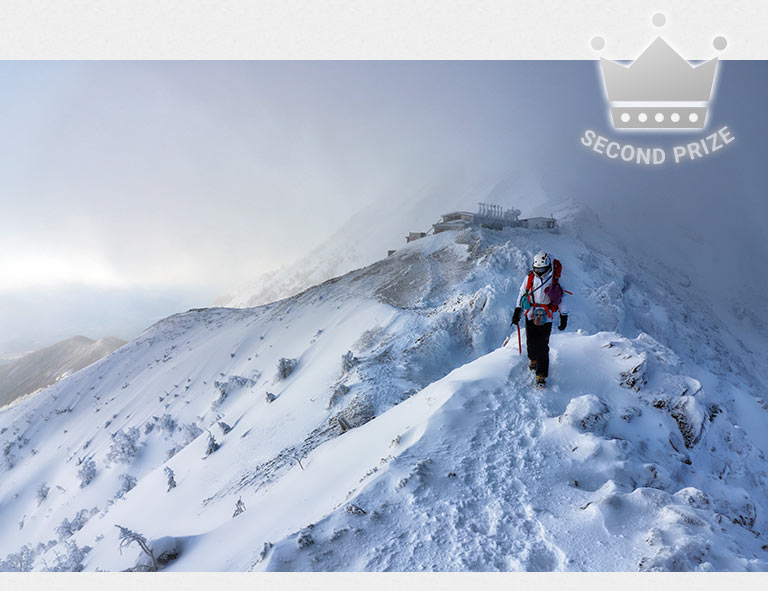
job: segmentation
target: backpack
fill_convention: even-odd
[[[551,284],[544,289],[544,293],[549,297],[551,303],[548,305],[534,304],[532,288],[534,276],[534,271],[529,271],[526,289],[528,296],[528,307],[536,306],[541,307],[545,307],[549,318],[554,313],[558,311],[564,293],[571,293],[563,289],[559,282],[562,272],[562,264],[558,259],[554,258],[552,262],[553,272]]]

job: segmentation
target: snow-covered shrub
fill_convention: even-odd
[[[175,475],[173,471],[170,467],[166,466],[163,471],[166,474],[168,487],[167,492],[176,487],[177,485],[175,479]]]
[[[350,350],[342,355],[341,365],[342,373],[347,373],[359,363],[359,359],[354,356],[353,352]]]
[[[751,502],[747,502],[741,506],[739,514],[733,519],[733,523],[740,525],[750,530],[754,528],[755,523],[757,516],[755,505]]]
[[[332,424],[342,424],[347,426],[342,428],[343,432],[349,428],[356,428],[366,423],[375,417],[375,412],[373,406],[369,400],[362,396],[358,396],[353,399],[336,415],[329,419]]]
[[[385,332],[384,327],[378,325],[364,331],[358,339],[353,345],[353,348],[359,351],[363,351],[372,347],[383,339]]]
[[[123,548],[128,546],[133,543],[137,544],[150,560],[151,566],[141,570],[157,571],[158,569],[157,561],[151,548],[145,537],[138,533],[117,524],[114,526],[119,528],[120,532],[119,538],[120,542],[119,549],[121,553]]]
[[[159,428],[163,430],[166,434],[170,436],[176,431],[177,427],[177,422],[171,415],[166,413],[159,419],[158,424]]]
[[[60,541],[65,540],[84,527],[84,526],[92,516],[98,512],[98,509],[94,507],[91,511],[84,509],[80,510],[73,518],[72,521],[66,518],[54,530]]]
[[[88,459],[82,463],[77,475],[81,482],[79,487],[83,488],[89,484],[93,480],[96,475],[96,465],[94,459]]]
[[[254,381],[253,379],[238,375],[233,375],[228,377],[227,382],[215,381],[214,384],[215,388],[222,394],[228,394],[237,389],[246,387],[250,387],[254,385]]]
[[[402,478],[401,479],[396,486],[396,489],[401,489],[407,486],[411,482],[423,483],[430,476],[431,472],[430,466],[433,462],[431,458],[425,458],[412,464],[407,475]]]
[[[6,470],[11,470],[15,464],[15,456],[11,453],[13,442],[9,441],[4,445],[2,454],[3,460],[3,464]]]
[[[165,536],[150,541],[149,546],[155,558],[155,563],[157,570],[161,570],[171,562],[177,559],[180,555],[183,547],[181,541],[177,538],[169,536]],[[138,558],[134,567],[129,570],[138,571],[143,571],[152,570],[153,564],[151,556],[143,552]]]
[[[181,553],[180,539],[168,536],[155,539],[150,543],[143,535],[122,526],[116,525],[120,531],[120,544],[119,549],[122,555],[122,549],[136,543],[143,552],[137,559],[134,567],[126,570],[133,572],[156,572],[178,558]]]
[[[263,561],[266,558],[273,546],[272,542],[264,542],[261,550],[259,554],[259,562]]]
[[[228,378],[226,382],[218,381],[214,381],[214,386],[219,393],[219,397],[213,401],[212,406],[214,410],[220,407],[229,395],[229,394],[238,389],[246,387],[251,387],[256,384],[254,380],[237,375],[233,375]]]
[[[34,550],[25,545],[20,548],[18,552],[7,555],[5,559],[0,561],[0,571],[5,572],[29,572],[33,570],[34,563],[36,556]]]
[[[277,371],[279,379],[285,379],[290,376],[295,369],[298,363],[298,360],[294,358],[280,358],[278,362]]]
[[[121,486],[115,496],[117,498],[123,498],[125,494],[131,490],[136,486],[137,482],[136,478],[126,472],[119,477]]]
[[[207,457],[216,452],[220,448],[220,444],[217,442],[212,434],[209,434],[209,438],[204,458]]]
[[[339,384],[334,390],[331,396],[327,405],[328,410],[334,406],[338,399],[342,397],[348,393],[350,389],[347,385],[343,384]]]
[[[711,498],[704,492],[694,487],[685,487],[674,494],[673,496],[677,499],[688,505],[697,509],[707,509],[711,506],[712,502]]]
[[[83,562],[87,553],[93,549],[89,546],[79,547],[76,542],[72,541],[65,542],[66,554],[56,554],[56,565],[44,569],[49,572],[81,572],[84,567]]]
[[[707,416],[705,410],[699,402],[692,396],[685,395],[677,399],[670,409],[670,413],[677,423],[681,434],[684,440],[685,447],[690,449],[699,441],[702,431],[704,422]]]
[[[43,503],[47,497],[50,490],[50,486],[49,488],[44,481],[37,490],[36,495],[37,503],[39,507]]]
[[[233,514],[233,518],[239,515],[245,511],[246,507],[241,498],[240,497],[236,503],[236,505],[235,510]]]
[[[596,396],[592,394],[587,394],[572,399],[569,403],[564,414],[559,417],[558,421],[562,422],[564,421],[582,432],[587,432],[602,433],[606,426],[607,421],[606,417],[609,411],[608,407]]]
[[[630,406],[632,407],[625,408],[621,410],[619,415],[621,419],[628,423],[632,422],[634,419],[642,416],[642,409],[635,406]]]
[[[153,431],[155,426],[156,426],[158,418],[153,416],[145,425],[144,430],[144,434],[145,436],[149,434]]]
[[[643,386],[647,385],[646,371],[647,373],[647,363],[643,355],[643,360],[629,371],[623,372],[620,374],[621,380],[621,385],[639,392]]]
[[[111,463],[121,463],[130,464],[138,453],[138,449],[140,434],[137,428],[132,427],[125,431],[121,429],[112,434],[113,442],[107,455],[107,460]]]
[[[297,545],[299,549],[303,549],[315,543],[313,538],[309,530],[307,529],[301,531],[297,537]]]
[[[50,539],[47,543],[39,542],[35,548],[35,553],[38,555],[42,555],[55,546],[60,542],[54,539]]]
[[[689,572],[701,570],[701,567],[710,553],[711,547],[705,536],[684,536],[681,540],[677,540],[673,546],[662,546],[653,557],[643,557],[638,564],[638,570],[642,572]]]

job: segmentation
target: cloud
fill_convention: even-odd
[[[508,120],[515,100],[526,99],[526,89],[513,89],[494,65],[476,67],[458,63],[145,62],[0,64],[0,73],[13,89],[2,99],[0,118],[6,140],[0,231],[6,251],[14,253],[16,271],[0,280],[0,289],[33,281],[46,282],[71,277],[89,283],[102,276],[106,285],[117,283],[165,286],[218,284],[223,287],[295,259],[338,227],[356,211],[404,185],[435,176],[435,170],[478,165],[479,154],[500,157],[511,152],[514,127]],[[32,246],[51,253],[39,264],[21,254]],[[64,277],[50,272],[56,265],[67,269]],[[508,127],[509,137],[492,137]],[[103,268],[95,273],[94,257]],[[493,120],[489,109],[503,119]]]
[[[724,62],[710,118],[730,126],[737,142],[705,161],[651,171],[594,156],[577,141],[587,127],[610,136],[599,71],[589,62],[0,62],[0,123],[4,137],[0,150],[0,291],[73,284],[130,290],[145,288],[161,293],[203,289],[215,295],[298,258],[339,229],[351,216],[374,203],[396,204],[415,187],[432,186],[464,174],[494,182],[502,178],[537,178],[534,184],[553,197],[576,197],[596,208],[604,220],[654,259],[675,253],[701,284],[723,285],[722,277],[747,277],[768,258],[761,236],[768,211],[764,140],[768,132],[761,99],[766,90],[765,62]],[[642,145],[653,140],[636,133],[630,140]],[[525,187],[521,188],[520,206],[532,200]]]

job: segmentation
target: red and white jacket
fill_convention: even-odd
[[[552,322],[554,315],[550,307],[552,305],[549,297],[544,290],[552,284],[553,272],[551,269],[541,277],[534,273],[531,289],[533,297],[533,302],[537,305],[546,306],[547,312],[545,315],[545,322]],[[528,299],[527,293],[528,280],[529,276],[527,274],[524,278],[520,288],[518,300],[518,306],[522,308],[524,300]],[[566,293],[564,292],[557,311],[562,316],[568,315],[568,311],[566,303]],[[524,317],[528,320],[532,320],[534,307],[531,307],[524,311]]]

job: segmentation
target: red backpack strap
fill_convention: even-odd
[[[532,287],[534,276],[534,274],[531,270],[528,275],[527,283],[526,287],[526,291],[530,292]]]
[[[559,281],[562,271],[562,264],[556,257],[553,261],[553,283],[557,283]]]
[[[526,286],[526,290],[524,296],[523,296],[527,301],[530,306],[534,306],[534,300],[532,292],[532,287],[534,274],[531,270],[528,275]]]

